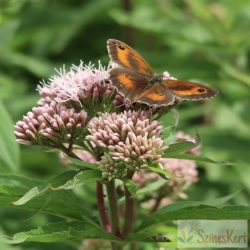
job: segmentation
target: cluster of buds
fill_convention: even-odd
[[[22,121],[18,121],[15,126],[15,134],[18,142],[22,144],[31,144],[47,146],[52,147],[59,147],[64,143],[72,143],[76,140],[84,135],[85,128],[87,123],[87,113],[83,110],[78,112],[73,108],[68,109],[64,106],[59,104],[53,100],[50,103],[40,107],[34,107],[31,112],[28,112],[26,116],[24,116]]]
[[[99,67],[95,68],[93,64],[85,65],[81,62],[79,66],[73,65],[67,73],[64,68],[59,71],[57,75],[50,77],[48,82],[42,82],[40,86],[38,87],[39,93],[42,98],[38,103],[39,105],[43,105],[48,102],[52,99],[58,102],[63,104],[68,107],[73,107],[78,110],[85,109],[94,116],[99,112],[102,112],[108,109],[110,110],[114,106],[120,106],[123,104],[123,100],[122,96],[116,93],[115,89],[108,81],[109,73],[108,75],[109,66],[106,70],[99,62]]]
[[[122,105],[123,99],[120,95],[116,94],[114,87],[107,82],[108,72],[100,63],[98,68],[94,68],[92,64],[86,65],[82,63],[78,66],[73,65],[67,73],[64,69],[58,71],[58,75],[52,76],[47,83],[43,82],[38,88],[41,98],[33,109],[24,116],[22,121],[17,122],[15,126],[15,133],[18,143],[40,145],[51,147],[59,148],[64,144],[73,144],[79,140],[83,141],[87,132],[86,127],[89,119],[94,115],[115,105]]]
[[[99,147],[103,149],[108,149],[108,151],[102,158],[100,162],[100,168],[102,171],[104,176],[110,179],[115,177],[120,178],[124,177],[130,171],[141,171],[150,162],[159,162],[162,154],[165,148],[163,145],[163,140],[160,133],[162,128],[158,121],[152,120],[149,112],[143,111],[132,111],[128,110],[118,114],[116,113],[105,113],[97,118],[93,118],[89,123],[88,127],[90,135],[86,137],[94,147]]]
[[[156,202],[159,202],[159,198],[158,194],[160,193],[161,198],[160,202],[157,206],[163,206],[172,203],[173,199],[177,196],[184,199],[187,198],[185,191],[194,183],[198,181],[198,172],[197,167],[195,161],[191,160],[178,159],[166,158],[161,158],[161,161],[160,161],[162,168],[173,174],[176,178],[169,179],[165,185],[160,188],[157,192],[152,193],[151,195],[144,205],[148,208],[151,208],[155,206]],[[133,178],[139,187],[143,187],[147,185],[160,179],[160,176],[155,173],[146,171],[140,174],[135,174]],[[190,136],[185,134],[180,130],[177,134],[177,139],[189,141],[195,143],[195,139]],[[200,155],[200,146],[194,148],[185,153],[196,155]]]

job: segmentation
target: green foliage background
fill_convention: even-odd
[[[236,164],[230,166],[199,163],[199,171],[200,181],[188,191],[191,200],[206,200],[226,195],[239,189],[243,189],[231,202],[236,205],[249,205],[250,177],[249,163],[250,159],[250,115],[249,111],[250,101],[250,28],[250,0],[222,0],[218,1],[206,0],[178,0],[174,1],[160,0],[120,0],[82,0],[0,0],[0,98],[2,103],[0,109],[0,173],[17,173],[24,176],[46,180],[65,170],[61,165],[56,153],[44,152],[42,148],[19,146],[15,143],[11,126],[35,104],[39,97],[35,89],[41,79],[48,79],[50,75],[55,73],[54,68],[59,68],[64,65],[79,64],[80,60],[96,62],[100,59],[104,64],[108,63],[106,44],[107,38],[115,38],[128,43],[138,50],[154,68],[157,72],[168,71],[177,78],[209,83],[220,91],[217,97],[207,102],[184,102],[178,108],[180,115],[179,129],[191,134],[198,132],[202,139],[202,154],[212,159],[229,161]],[[41,214],[33,216],[33,212],[14,208],[0,208],[0,230],[8,235],[58,220],[54,217]],[[77,249],[77,243],[63,243],[27,243],[17,247],[0,245],[0,249],[53,249]],[[76,196],[89,200],[88,208],[95,207],[94,187],[92,185],[75,190]]]

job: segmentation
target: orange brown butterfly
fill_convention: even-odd
[[[146,61],[133,49],[123,42],[113,39],[109,39],[107,42],[107,47],[110,59],[115,66],[110,71],[110,80],[117,90],[125,96],[131,103],[140,102],[156,106],[165,106],[173,104],[176,100],[201,100],[215,96],[218,92],[217,90],[202,84],[174,79],[170,77],[164,77],[164,75],[156,74],[153,71]]]

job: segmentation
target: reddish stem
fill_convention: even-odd
[[[103,184],[101,182],[97,181],[96,191],[97,201],[98,209],[102,224],[104,228],[107,232],[111,232],[111,228],[108,217],[106,213],[104,198],[103,188]]]
[[[113,179],[106,184],[107,194],[109,206],[110,214],[110,218],[112,230],[112,232],[115,236],[119,237],[121,236],[120,232],[119,223],[119,213],[117,201],[117,196],[115,186],[115,182]]]
[[[125,184],[124,186],[125,204],[125,215],[124,217],[125,219],[123,227],[123,231],[122,236],[125,238],[130,234],[132,230],[133,224],[135,217],[135,199],[129,191]],[[133,173],[130,173],[128,176],[129,179],[132,179]]]

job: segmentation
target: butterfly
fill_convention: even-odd
[[[162,74],[155,74],[149,65],[142,56],[129,46],[123,42],[113,39],[109,39],[107,42],[107,47],[110,59],[114,66],[110,71],[110,80],[117,90],[127,98],[131,103],[138,102],[146,103],[146,104],[154,106],[165,106],[173,104],[178,100],[200,100],[209,98],[215,96],[218,92],[216,89],[197,83],[174,79],[170,77],[166,77]]]

